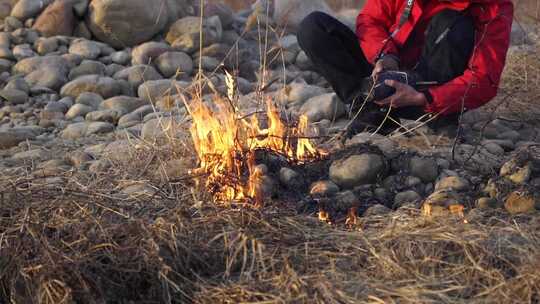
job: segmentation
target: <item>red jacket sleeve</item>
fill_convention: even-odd
[[[506,56],[510,42],[510,35],[513,17],[513,5],[511,1],[497,2],[490,4],[498,6],[496,17],[477,26],[475,47],[467,68],[462,76],[458,77],[443,85],[431,88],[429,91],[432,97],[432,102],[426,106],[426,112],[439,113],[443,115],[460,112],[463,106],[467,109],[473,109],[482,106],[496,96],[502,72],[505,66]]]
[[[369,62],[374,64],[377,57],[381,52],[398,55],[398,51],[393,41],[389,39],[391,27],[394,25],[396,12],[391,4],[395,1],[381,0],[368,0],[364,7],[357,18],[356,27],[356,34],[359,40],[360,46]]]

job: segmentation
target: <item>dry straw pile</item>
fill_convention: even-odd
[[[467,215],[467,223],[457,219],[426,220],[417,210],[401,209],[389,216],[361,218],[355,227],[331,226],[320,221],[314,216],[296,214],[292,205],[277,202],[260,209],[219,206],[210,203],[210,197],[191,180],[170,180],[152,172],[160,172],[167,160],[182,158],[193,159],[193,151],[187,146],[176,145],[171,151],[148,145],[133,148],[133,153],[114,165],[107,174],[96,176],[86,172],[70,172],[52,177],[57,183],[35,181],[24,168],[2,173],[0,184],[0,303],[346,303],[539,303],[540,294],[540,218],[537,214],[512,217],[502,211],[476,209]],[[517,89],[534,78],[520,78],[522,68],[534,69],[534,65],[517,60],[508,67],[506,88]],[[139,195],[121,193],[125,185],[140,182],[153,185],[152,189]],[[532,94],[533,90],[526,89],[519,94]]]
[[[116,163],[109,174],[97,177],[78,173],[65,173],[62,187],[36,183],[26,177],[4,177],[0,185],[2,200],[0,206],[0,296],[5,302],[22,303],[351,303],[494,303],[537,303],[540,297],[540,218],[536,215],[512,217],[502,212],[477,209],[468,216],[468,223],[455,219],[428,220],[413,210],[402,209],[390,216],[363,218],[354,228],[334,227],[318,221],[315,216],[297,215],[290,205],[277,203],[260,210],[217,206],[208,202],[208,196],[197,190],[197,185],[187,181],[166,182],[154,174],[171,155],[171,151],[160,151],[152,147],[139,147],[125,163]],[[154,185],[153,190],[140,195],[124,195],[119,190],[123,185],[144,180]],[[23,172],[11,172],[21,176]]]

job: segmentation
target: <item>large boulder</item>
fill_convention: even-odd
[[[92,0],[89,6],[86,23],[92,34],[100,40],[109,44],[116,48],[122,48],[139,44],[148,40],[155,35],[165,29],[168,24],[175,20],[183,14],[183,10],[188,6],[185,0],[150,1],[148,0]]]
[[[59,35],[71,36],[76,24],[72,1],[64,0],[59,1],[56,1],[45,9],[37,19],[33,27],[37,31],[41,32],[43,36],[48,37]]]

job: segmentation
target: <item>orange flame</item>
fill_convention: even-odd
[[[215,100],[216,111],[212,110],[199,99],[187,106],[193,120],[191,132],[195,148],[200,164],[198,171],[202,171],[208,176],[206,186],[217,201],[254,200],[258,203],[262,203],[262,195],[258,186],[264,173],[254,169],[255,164],[254,152],[263,149],[283,156],[292,162],[301,162],[320,157],[322,153],[316,149],[309,139],[304,135],[308,129],[308,118],[301,116],[297,127],[290,127],[284,123],[276,106],[268,99],[266,105],[267,127],[263,126],[256,116],[237,118],[236,109],[230,104],[221,99]]]

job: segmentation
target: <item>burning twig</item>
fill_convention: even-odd
[[[263,151],[281,156],[290,163],[296,163],[319,159],[322,153],[314,147],[306,133],[308,126],[307,117],[300,117],[297,126],[289,126],[282,121],[278,110],[271,101],[267,100],[266,114],[267,122],[263,126],[256,115],[245,116],[238,118],[235,111],[223,99],[217,99],[215,103],[217,110],[213,111],[199,99],[190,104],[185,103],[193,119],[191,130],[193,140],[200,163],[198,173],[204,172],[208,174],[205,185],[217,201],[231,201],[246,200],[261,204],[263,199],[263,195],[260,184],[264,174],[256,169],[257,165],[255,159],[256,151]]]

